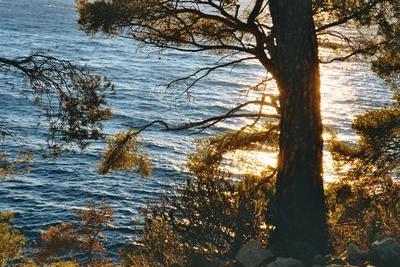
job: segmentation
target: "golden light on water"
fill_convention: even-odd
[[[323,155],[324,181],[328,183],[338,179],[339,175],[335,169],[332,156],[326,148],[326,145],[330,140],[332,132],[336,132],[337,138],[342,141],[355,144],[358,137],[351,127],[352,122],[355,116],[362,114],[367,110],[373,108],[378,108],[387,105],[392,97],[392,93],[387,87],[371,70],[369,64],[362,63],[356,59],[343,62],[337,62],[329,64],[321,64],[321,110],[323,123],[325,130],[323,137],[325,144]],[[277,157],[276,153],[266,152],[261,150],[240,150],[226,155],[224,169],[238,176],[248,174],[259,175],[268,166],[276,166],[277,161]],[[265,92],[274,94],[278,93],[275,82],[272,80],[267,83]],[[247,95],[247,100],[251,100],[260,99],[261,91],[249,91]],[[249,112],[255,112],[259,111],[259,105],[249,105],[243,110]],[[261,69],[258,73],[253,73],[259,81],[265,78],[265,70]],[[264,107],[262,112],[269,113],[273,113],[272,109],[268,107]],[[242,122],[246,124],[251,124],[254,120],[244,119]],[[241,81],[241,77],[237,77],[239,83],[245,85],[246,81]],[[255,61],[246,63],[252,66],[259,63]],[[326,52],[322,51],[322,56],[330,57]],[[254,77],[251,81],[247,81],[250,86],[254,81]],[[242,126],[235,125],[232,130]]]
[[[277,163],[277,157],[276,153],[268,152],[253,150],[238,150],[228,154],[225,159],[226,160],[225,169],[229,172],[238,175],[244,175],[248,174],[255,175],[259,175],[269,166],[276,167]]]
[[[224,169],[230,173],[240,176],[249,174],[254,175],[261,175],[263,171],[265,171],[268,166],[276,168],[277,164],[277,153],[271,152],[267,152],[260,150],[238,150],[231,153],[226,154],[225,160]],[[328,183],[335,181],[338,177],[335,173],[332,156],[325,148],[323,157],[324,175],[324,181]],[[324,132],[323,136],[324,140],[328,141],[331,137],[331,134],[328,132]]]

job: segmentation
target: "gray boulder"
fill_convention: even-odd
[[[350,264],[354,265],[358,265],[365,261],[367,259],[368,253],[367,251],[364,251],[359,248],[358,247],[358,246],[352,243],[350,243],[347,248],[346,253],[347,251],[347,259]]]
[[[275,258],[271,251],[266,249],[262,247],[258,241],[254,240],[249,240],[246,244],[242,246],[238,253],[236,257],[236,260],[246,267],[255,267],[259,266],[263,263],[265,263],[270,261]]]
[[[398,242],[394,239],[390,238],[386,238],[380,241],[376,241],[373,243],[369,253],[369,258],[371,263],[379,267],[400,267],[400,246]]]
[[[331,255],[328,255],[322,256],[319,254],[318,254],[314,256],[312,262],[314,265],[318,265],[325,266],[331,259]]]
[[[304,264],[300,261],[296,259],[292,258],[284,258],[278,257],[275,261],[268,264],[267,267],[304,267]]]

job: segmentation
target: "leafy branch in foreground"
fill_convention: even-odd
[[[119,170],[133,170],[137,171],[140,175],[145,176],[150,176],[152,168],[152,163],[148,156],[148,154],[141,149],[140,144],[137,139],[137,135],[131,131],[127,133],[118,133],[111,137],[107,138],[107,146],[103,153],[102,158],[98,166],[98,169],[101,174],[105,174],[112,170],[118,171]]]
[[[133,170],[137,171],[140,175],[150,175],[151,171],[151,162],[147,153],[143,151],[140,146],[140,142],[138,139],[140,133],[149,128],[155,125],[161,125],[163,131],[178,131],[192,129],[198,129],[202,131],[228,119],[237,118],[254,118],[254,122],[243,127],[241,131],[250,126],[254,126],[262,117],[276,123],[280,119],[279,111],[279,107],[277,103],[276,96],[264,94],[261,100],[248,101],[237,106],[222,115],[212,117],[202,120],[183,124],[175,126],[171,125],[164,121],[160,120],[155,120],[134,130],[123,133],[119,133],[109,138],[101,160],[99,166],[99,173],[105,174],[112,170],[124,170],[128,171]],[[252,104],[259,104],[259,112],[255,113],[245,112],[239,112],[245,107]],[[275,109],[276,113],[264,113],[262,108],[266,106]],[[266,102],[266,97],[269,97],[270,101]],[[278,127],[273,127],[274,131]]]
[[[359,176],[368,173],[370,176],[379,177],[377,176],[400,175],[400,119],[400,103],[397,98],[391,107],[375,110],[371,110],[362,115],[356,117],[353,123],[352,128],[359,134],[360,138],[356,145],[352,145],[346,144],[335,139],[332,140],[329,147],[340,167],[350,164],[352,167],[348,173],[352,176]]]
[[[114,90],[114,86],[106,78],[95,75],[90,72],[87,67],[82,67],[74,64],[69,61],[60,59],[55,57],[38,52],[25,57],[11,58],[0,57],[0,69],[28,79],[32,90],[30,91],[35,98],[35,104],[40,106],[45,110],[49,125],[49,133],[48,142],[49,146],[55,154],[60,153],[64,145],[69,144],[77,144],[81,149],[88,145],[88,139],[97,139],[103,136],[101,132],[102,127],[101,122],[110,118],[111,113],[111,109],[106,107],[106,95],[108,91]]]

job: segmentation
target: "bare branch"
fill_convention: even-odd
[[[221,63],[215,66],[211,67],[206,67],[202,68],[187,76],[176,79],[167,84],[166,88],[168,89],[177,84],[181,82],[186,81],[197,76],[199,74],[203,72],[205,72],[196,78],[186,86],[185,90],[181,93],[189,92],[188,91],[200,81],[214,71],[243,62],[248,60],[255,59],[257,58],[255,57],[245,57],[247,58],[243,58],[236,60],[224,63]]]
[[[194,122],[188,123],[182,125],[174,126],[169,125],[167,122],[160,120],[155,120],[132,131],[132,135],[136,135],[140,133],[148,128],[158,124],[162,126],[164,131],[176,131],[185,130],[202,126],[205,126],[206,129],[214,125],[227,119],[234,118],[255,118],[259,117],[275,119],[279,119],[281,115],[275,114],[265,114],[260,112],[256,113],[242,113],[238,114],[236,113],[246,106],[253,104],[259,104],[264,106],[267,105],[275,105],[267,103],[264,98],[262,101],[256,100],[243,103],[233,108],[223,115],[211,117],[206,119]]]
[[[367,47],[357,49],[343,56],[335,57],[329,60],[319,60],[319,62],[323,64],[328,64],[337,61],[345,61],[352,57],[356,56],[357,55],[364,55],[368,53],[370,53],[376,50],[379,44],[375,45],[374,43],[374,45]]]

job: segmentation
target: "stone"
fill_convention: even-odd
[[[372,245],[369,254],[369,258],[372,264],[378,267],[400,267],[400,245],[395,239],[391,238],[386,238],[380,241],[375,241]]]
[[[329,260],[329,258],[322,256],[319,254],[318,254],[313,257],[312,263],[316,265],[325,265]]]
[[[347,248],[346,253],[347,251],[347,259],[350,264],[354,265],[358,265],[362,263],[367,259],[368,253],[367,251],[364,251],[359,248],[358,247],[358,246],[352,243],[350,243]]]
[[[304,267],[304,266],[303,262],[293,258],[284,258],[278,257],[276,260],[268,264],[267,267]]]
[[[265,263],[271,261],[275,257],[271,251],[266,249],[262,247],[258,241],[254,240],[249,240],[246,244],[241,247],[237,255],[236,256],[236,260],[246,267],[255,267],[259,266],[263,263]]]

